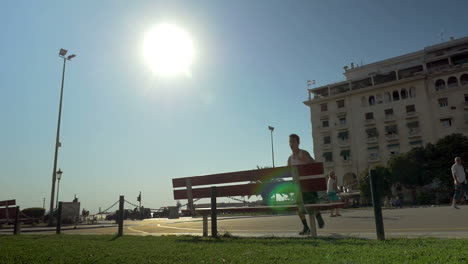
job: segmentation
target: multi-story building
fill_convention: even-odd
[[[326,171],[335,170],[341,185],[354,180],[359,173],[380,164],[385,166],[392,155],[405,152],[428,143],[435,143],[438,139],[453,133],[462,133],[468,136],[468,37],[455,39],[439,44],[427,47],[422,50],[366,65],[354,66],[352,62],[350,67],[344,66],[345,81],[309,89],[309,100],[303,102],[310,107],[315,158],[324,162]]]

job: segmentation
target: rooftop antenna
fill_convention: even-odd
[[[445,40],[445,30],[443,27],[442,29],[439,34],[438,33],[441,42],[444,42]]]

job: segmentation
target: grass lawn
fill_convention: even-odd
[[[467,251],[468,239],[393,239],[382,242],[374,240],[355,239],[311,238],[222,238],[218,239],[184,236],[165,236],[161,237],[145,236],[126,236],[118,238],[108,235],[29,235],[11,236],[2,235],[0,239],[0,263],[110,263],[114,264],[127,263],[332,263],[336,264],[347,263],[468,263],[468,256]]]

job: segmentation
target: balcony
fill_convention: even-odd
[[[367,137],[366,140],[367,143],[377,143],[378,141],[378,137]]]
[[[417,112],[407,112],[406,114],[406,118],[408,119],[415,118],[419,115],[418,114]]]
[[[352,165],[352,161],[349,159],[345,160],[343,160],[341,161],[342,165],[348,166]]]
[[[332,144],[330,143],[328,144],[322,144],[322,149],[326,150],[331,149],[332,149]]]
[[[364,123],[365,123],[366,126],[375,125],[376,123],[375,119],[365,119]]]
[[[324,167],[328,168],[333,167],[334,167],[334,162],[332,161],[324,161]]]
[[[389,134],[385,135],[386,140],[390,141],[394,140],[398,140],[399,137],[398,134]]]
[[[421,132],[419,128],[409,128],[409,137],[417,137],[421,136]]]
[[[348,127],[347,123],[339,123],[335,126],[340,129],[347,128]]]
[[[349,139],[346,139],[342,140],[344,139],[339,139],[338,141],[338,145],[341,147],[346,147],[350,145],[350,143]]]
[[[378,155],[372,155],[368,156],[368,162],[370,163],[379,162],[380,160],[380,156]]]
[[[386,115],[384,119],[384,122],[392,122],[396,120],[394,115]]]
[[[466,110],[468,110],[468,101],[466,101],[462,103],[462,107]]]

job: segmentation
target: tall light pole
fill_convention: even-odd
[[[57,167],[58,149],[61,145],[59,137],[60,137],[61,112],[62,108],[63,91],[64,85],[65,67],[67,59],[68,61],[77,56],[74,54],[70,55],[66,57],[67,52],[68,51],[64,49],[60,49],[59,53],[59,57],[63,58],[63,69],[61,87],[60,99],[59,108],[58,120],[57,129],[55,149],[54,161],[52,177],[52,184],[50,204],[50,216],[52,216],[52,212],[54,209],[55,187]],[[49,225],[52,225],[53,221],[52,217],[49,217]]]
[[[275,167],[274,160],[274,155],[273,140],[273,135],[274,127],[270,126],[268,126],[268,128],[271,132],[271,140],[272,154],[272,158],[273,168]]]
[[[60,182],[63,172],[63,170],[62,172],[60,168],[56,173],[58,182],[57,191],[56,206],[56,207],[58,206],[59,190]]]

